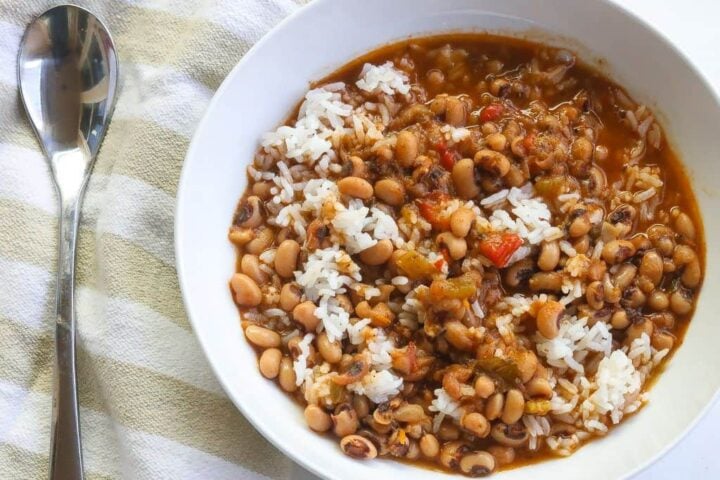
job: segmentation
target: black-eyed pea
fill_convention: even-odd
[[[473,341],[469,330],[465,325],[458,321],[452,321],[445,324],[446,331],[445,332],[445,338],[451,345],[459,350],[468,351],[473,348]]]
[[[480,438],[484,438],[488,436],[490,432],[490,424],[486,418],[481,413],[473,412],[464,415],[461,419],[461,426],[475,436]]]
[[[421,422],[426,416],[424,411],[421,405],[412,403],[408,403],[400,406],[394,411],[393,418],[397,421],[407,423],[414,423]]]
[[[468,234],[475,218],[473,211],[464,207],[462,207],[453,212],[450,218],[450,225],[452,233],[455,237],[462,238],[466,237]]]
[[[255,238],[255,232],[253,229],[245,228],[240,228],[234,226],[230,228],[228,235],[228,239],[234,244],[238,246],[243,247]]]
[[[586,212],[579,215],[573,219],[568,228],[568,232],[571,237],[576,238],[581,237],[587,234],[590,230],[592,226],[589,216],[587,212]]]
[[[696,230],[692,220],[689,215],[688,215],[680,211],[674,219],[675,230],[681,235],[686,238],[690,240],[694,240],[696,235]]]
[[[464,103],[458,97],[448,96],[446,102],[445,121],[452,126],[459,127],[465,125],[466,117],[466,108]]]
[[[654,323],[657,329],[667,329],[672,330],[675,325],[675,320],[674,316],[671,312],[662,312],[653,314],[649,316],[650,320]]]
[[[440,464],[449,469],[455,469],[459,467],[459,463],[462,455],[468,451],[468,448],[462,441],[455,440],[444,443],[440,448],[439,459]]]
[[[457,440],[460,436],[460,432],[459,428],[455,425],[447,422],[443,422],[437,431],[437,435],[439,439],[445,442]]]
[[[510,171],[510,162],[504,154],[488,149],[482,149],[475,154],[473,161],[486,171],[487,171],[498,177],[504,177]]]
[[[233,224],[245,228],[256,228],[263,222],[262,206],[262,202],[258,196],[251,196],[244,200],[243,200],[236,211],[235,216],[233,220]]]
[[[530,289],[533,291],[546,291],[557,292],[561,291],[563,280],[562,274],[558,272],[537,272],[530,277],[529,282]]]
[[[460,470],[465,474],[472,477],[483,477],[489,475],[495,470],[496,464],[495,459],[492,454],[485,451],[477,451],[463,455],[460,460],[459,465]]]
[[[335,411],[331,416],[333,427],[333,433],[337,436],[341,438],[355,433],[360,425],[356,411],[348,404],[341,404],[336,407]]]
[[[445,79],[445,75],[441,70],[437,69],[433,69],[428,71],[426,75],[427,80],[429,84],[436,88],[440,87],[444,83]]]
[[[354,459],[365,460],[372,459],[377,456],[377,449],[373,443],[368,439],[360,435],[354,434],[343,437],[340,443],[341,450],[347,455]]]
[[[245,245],[245,249],[246,253],[255,255],[259,255],[265,251],[273,243],[275,234],[270,228],[264,228],[257,233],[254,238]]]
[[[621,290],[624,290],[629,287],[635,278],[638,270],[636,266],[631,263],[625,263],[619,266],[619,267],[613,276],[613,282],[615,286]]]
[[[594,281],[587,286],[586,291],[586,300],[589,306],[593,309],[598,310],[602,308],[604,304],[604,299],[605,295],[603,283],[600,281]]]
[[[329,430],[332,426],[332,420],[329,414],[320,407],[314,404],[309,404],[305,409],[304,414],[306,422],[311,429],[317,432],[324,432]]]
[[[291,239],[289,239],[282,242],[278,247],[275,255],[274,262],[275,271],[283,278],[290,278],[292,277],[297,266],[297,262],[300,251],[300,246],[298,242]]]
[[[387,262],[393,254],[394,247],[390,239],[384,239],[379,241],[371,247],[364,250],[359,254],[360,258],[365,264],[373,266],[381,265]]]
[[[564,305],[556,301],[548,300],[538,311],[536,318],[537,328],[541,335],[548,339],[553,339],[559,334],[559,326],[560,320],[565,309]],[[506,422],[510,424],[515,422]]]
[[[523,393],[519,390],[513,388],[508,391],[506,395],[503,411],[501,417],[502,421],[507,424],[512,424],[520,420],[524,412],[525,404]]]
[[[398,133],[395,149],[395,153],[399,164],[405,168],[411,167],[414,163],[418,155],[419,151],[418,139],[412,131],[404,130]]]
[[[535,270],[535,265],[532,259],[528,258],[525,258],[515,263],[505,270],[503,277],[503,279],[506,285],[513,288],[517,287],[526,282],[533,274]]]
[[[641,318],[631,323],[631,324],[626,331],[626,344],[630,345],[634,340],[640,338],[644,334],[650,338],[652,336],[654,329],[654,323],[650,320],[646,318]]]
[[[492,454],[495,459],[497,465],[501,466],[510,464],[514,462],[516,455],[515,450],[511,447],[504,446],[500,445],[492,445],[488,447],[488,452]]]
[[[353,397],[352,404],[354,409],[357,413],[358,418],[362,418],[366,417],[369,413],[370,409],[369,402],[366,396],[359,395],[354,395]]]
[[[485,416],[488,420],[492,421],[498,419],[501,415],[503,411],[505,396],[499,392],[492,395],[488,400],[485,405]]]
[[[395,179],[389,178],[385,178],[376,182],[374,188],[375,196],[387,204],[395,207],[403,205],[405,202],[405,188],[401,182]]]
[[[677,289],[670,294],[670,308],[672,312],[678,315],[686,315],[691,312],[693,307],[691,294],[684,289]]]
[[[281,336],[276,332],[267,328],[256,325],[248,325],[244,332],[247,339],[255,346],[263,348],[276,348],[281,346]]]
[[[262,301],[262,293],[256,282],[249,276],[243,273],[237,273],[232,276],[230,284],[232,289],[235,294],[235,300],[238,305],[248,307],[254,307],[259,305]]]
[[[663,331],[655,331],[651,338],[651,343],[654,348],[659,351],[667,349],[669,350],[672,349],[675,343],[675,337],[671,333]]]
[[[467,250],[467,243],[464,238],[455,236],[449,232],[444,232],[439,234],[436,238],[437,243],[445,246],[448,250],[450,257],[454,260],[459,260],[465,257]]]
[[[298,386],[296,383],[296,374],[293,366],[293,362],[291,358],[284,355],[280,363],[280,367],[278,377],[278,381],[282,389],[287,392],[293,392],[297,390]]]
[[[573,143],[571,147],[571,152],[574,159],[583,161],[587,161],[591,159],[593,152],[593,145],[587,138],[583,137],[578,137]]]
[[[429,433],[422,436],[420,440],[419,445],[421,452],[424,457],[432,459],[438,456],[440,449],[440,445],[438,439],[432,434]]]
[[[517,368],[521,382],[524,383],[530,380],[536,373],[540,365],[536,354],[531,350],[521,350],[515,355],[515,359]]]
[[[626,329],[630,325],[630,321],[626,312],[623,308],[614,312],[611,317],[611,324],[614,329],[622,330]]]
[[[517,448],[525,446],[529,439],[529,434],[526,427],[521,423],[517,423],[510,425],[502,423],[496,423],[491,430],[491,435],[493,439],[501,445]]]
[[[651,281],[653,285],[658,285],[662,279],[663,271],[663,258],[654,250],[648,250],[643,256],[639,268],[640,275]]]
[[[543,242],[540,251],[537,262],[539,269],[545,272],[550,272],[556,268],[560,259],[560,249],[557,241],[553,241],[549,242]]]
[[[492,150],[499,151],[504,151],[508,144],[506,136],[501,133],[492,133],[485,138],[487,144]]]
[[[260,267],[260,263],[259,259],[256,255],[246,254],[241,258],[241,262],[240,267],[241,272],[247,275],[255,281],[256,283],[261,284],[267,281],[268,276]]]
[[[342,355],[342,347],[339,341],[330,341],[326,333],[327,332],[322,332],[318,335],[317,342],[317,347],[320,354],[324,360],[331,364],[335,364],[341,361]]]
[[[297,305],[292,312],[293,320],[303,326],[306,332],[310,332],[315,331],[320,323],[320,319],[315,314],[316,307],[314,303],[310,301],[306,301]]]
[[[277,377],[279,373],[281,360],[282,360],[282,352],[277,348],[268,348],[261,354],[258,362],[260,371],[263,376],[269,379],[273,379]]]
[[[586,254],[590,247],[590,236],[586,234],[578,238],[576,238],[572,244],[573,248],[577,253],[582,254]]]
[[[652,310],[657,311],[662,311],[666,310],[669,306],[669,299],[667,294],[661,290],[653,290],[648,296],[647,300],[647,304]]]
[[[689,262],[685,267],[681,276],[681,281],[685,286],[689,288],[693,288],[697,287],[700,283],[702,278],[702,273],[699,260],[698,261],[697,257]]]
[[[350,160],[351,170],[352,176],[360,178],[365,178],[367,171],[364,160],[360,157],[356,156],[351,156],[349,162]]]
[[[283,287],[281,288],[279,300],[280,308],[287,312],[291,312],[300,302],[301,298],[301,293],[298,285],[293,282],[283,284]]]
[[[597,145],[594,150],[594,160],[600,162],[601,162],[607,159],[609,155],[609,152],[607,147],[603,145]]]
[[[626,260],[635,254],[635,247],[632,242],[625,240],[612,240],[604,245],[602,252],[602,257],[607,263],[612,265],[624,262]]]
[[[538,397],[550,399],[553,394],[553,390],[550,384],[546,378],[537,377],[530,380],[526,385],[526,391],[529,397],[534,398],[538,398]]]
[[[475,164],[472,159],[464,158],[455,163],[452,170],[451,175],[456,192],[458,196],[464,199],[470,199],[474,198],[480,193],[480,189],[475,180],[475,171],[474,173]]]
[[[490,397],[495,391],[495,382],[488,375],[482,374],[475,379],[474,385],[474,389],[477,396],[483,399]]]
[[[511,87],[510,83],[508,80],[499,77],[494,79],[490,84],[490,93],[497,97],[503,97],[510,91]]]
[[[347,177],[338,181],[337,184],[338,190],[343,194],[355,198],[366,200],[373,196],[373,188],[370,183],[362,178],[356,177]]]
[[[686,245],[677,245],[674,249],[672,257],[674,263],[678,266],[684,266],[697,259],[697,256],[694,250],[690,247]]]
[[[254,196],[258,197],[262,200],[268,200],[272,195],[271,190],[274,185],[273,183],[261,181],[262,182],[257,182],[252,185],[251,190]]]

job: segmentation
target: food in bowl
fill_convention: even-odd
[[[310,429],[334,434],[343,453],[360,460],[382,456],[420,462],[474,476],[552,456],[567,456],[588,440],[604,435],[646,402],[645,391],[663,363],[680,344],[694,308],[703,278],[703,231],[690,184],[652,112],[606,78],[580,63],[572,52],[515,39],[483,35],[458,35],[410,40],[382,48],[350,64],[312,87],[289,122],[266,135],[248,171],[250,181],[233,218],[228,237],[238,248],[237,272],[229,282],[247,340],[259,351],[259,371],[303,404]]]

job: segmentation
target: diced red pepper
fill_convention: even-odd
[[[454,165],[457,160],[458,154],[454,149],[448,148],[445,142],[441,141],[436,144],[435,148],[439,155],[441,165],[447,170],[452,170]]]
[[[434,192],[421,199],[416,200],[420,214],[437,230],[449,230],[449,224],[450,220],[448,215],[445,215],[443,211],[446,203],[449,198],[447,195],[441,192]]]
[[[504,111],[503,105],[498,103],[494,103],[484,107],[480,114],[480,120],[483,122],[494,121],[501,117]]]
[[[523,241],[517,234],[511,233],[491,233],[486,235],[479,243],[479,249],[482,255],[489,259],[496,267],[501,268],[507,265],[508,261],[515,251],[522,245]]]

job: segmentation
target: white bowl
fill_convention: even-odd
[[[307,90],[309,82],[320,78],[357,56],[393,40],[448,31],[487,31],[524,36],[576,49],[586,61],[604,60],[602,67],[614,79],[659,114],[668,136],[688,168],[703,212],[707,245],[720,244],[720,182],[717,159],[720,155],[720,105],[703,78],[667,40],[638,19],[608,1],[574,2],[555,0],[532,2],[521,0],[317,0],[277,26],[244,57],[218,90],[196,133],[186,159],[179,188],[176,223],[177,267],[186,308],[202,346],[227,394],[253,425],[279,449],[321,477],[346,480],[389,479],[408,474],[418,480],[435,478],[440,474],[391,461],[356,462],[342,455],[335,441],[312,433],[306,428],[301,409],[257,371],[255,354],[243,337],[227,283],[234,270],[235,252],[226,237],[236,203],[246,185],[246,167],[252,159],[262,133],[276,128]],[[569,458],[550,461],[498,474],[497,478],[609,479],[627,476],[644,467],[678,441],[710,403],[720,384],[720,320],[720,289],[718,285],[719,249],[708,249],[706,279],[696,313],[683,344],[651,391],[649,405],[604,438],[591,443]]]

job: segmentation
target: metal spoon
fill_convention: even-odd
[[[115,101],[118,76],[118,61],[113,42],[105,26],[90,12],[77,6],[62,5],[47,10],[29,25],[22,40],[18,57],[18,81],[21,97],[36,134],[48,159],[59,199],[60,209],[56,321],[56,353],[54,369],[54,386],[50,478],[54,480],[83,479],[76,371],[74,289],[75,254],[80,208],[85,188],[101,142],[107,128]]]

